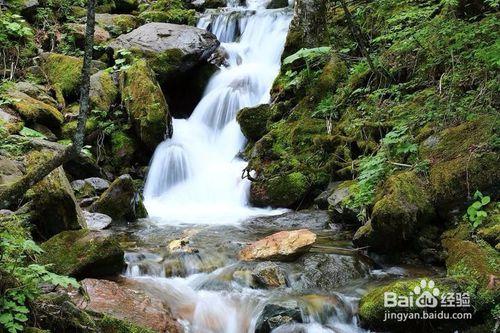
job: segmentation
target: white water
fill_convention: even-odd
[[[275,10],[264,10],[269,0],[252,0],[247,8],[234,7],[218,12],[213,11],[203,16],[198,23],[198,27],[207,28],[215,34],[221,42],[221,46],[228,54],[228,67],[221,68],[210,80],[203,97],[189,119],[174,119],[173,124],[174,132],[173,137],[160,144],[155,151],[148,175],[144,191],[145,203],[149,216],[165,223],[232,223],[251,216],[283,213],[282,210],[259,209],[250,207],[248,200],[250,183],[248,179],[242,179],[242,171],[246,166],[246,162],[236,156],[244,148],[245,139],[235,119],[237,112],[243,108],[269,102],[271,86],[280,69],[280,59],[292,14],[289,9]]]

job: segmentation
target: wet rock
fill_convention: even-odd
[[[165,138],[170,136],[172,132],[171,117],[168,106],[162,91],[152,71],[144,60],[138,60],[130,68],[123,72],[121,79],[121,90],[122,102],[127,110],[136,134],[139,139],[144,143],[149,150],[153,151]]]
[[[250,196],[250,201],[253,205],[261,207],[269,206],[276,207],[292,207],[296,205],[304,198],[310,187],[308,177],[300,172],[293,172],[287,174],[275,176],[263,181],[254,181],[251,183]]]
[[[263,262],[258,264],[252,272],[252,276],[257,283],[262,286],[268,288],[283,287],[287,284],[285,271],[279,266],[275,263],[271,262]]]
[[[272,9],[283,8],[288,7],[288,0],[271,0],[267,6],[266,8],[268,9]]]
[[[127,33],[136,28],[140,25],[140,20],[136,16],[128,14],[96,14],[95,19],[97,24],[101,27],[105,29],[113,36],[117,36],[122,34]]]
[[[52,264],[51,270],[59,274],[72,276],[78,278],[111,276],[121,272],[124,266],[124,253],[115,237],[112,233],[105,231],[92,231],[86,229],[75,231],[65,231],[58,234],[42,244],[41,246],[44,251],[40,258],[41,262],[45,264]]]
[[[102,213],[108,215],[114,219],[121,219],[134,220],[138,218],[145,217],[145,210],[139,197],[134,183],[130,175],[122,175],[115,180],[110,186],[99,198],[99,199],[90,206],[89,211]]]
[[[249,270],[237,270],[235,271],[234,271],[232,276],[233,280],[243,286],[247,287],[251,287],[255,286],[255,282],[251,271]]]
[[[71,186],[76,193],[77,193],[78,197],[91,197],[97,195],[95,194],[100,194],[110,187],[110,182],[104,179],[97,177],[89,177],[89,178],[77,180],[71,182]]]
[[[237,120],[240,125],[241,130],[245,136],[250,140],[255,141],[259,140],[267,131],[267,122],[271,115],[271,110],[269,104],[262,104],[255,107],[248,108],[244,108],[238,112],[237,116]]]
[[[99,213],[92,213],[85,211],[83,211],[84,216],[86,221],[87,227],[90,230],[98,231],[107,228],[112,222],[112,218],[107,215]]]
[[[309,289],[331,290],[343,285],[345,285],[353,280],[365,277],[369,272],[369,266],[363,263],[353,256],[346,256],[333,254],[313,253],[302,256],[301,262],[303,269],[303,273],[300,277],[299,283],[302,288]]]
[[[71,297],[75,303],[79,308],[127,321],[140,326],[148,328],[156,332],[161,332],[178,333],[182,332],[181,327],[172,316],[169,308],[160,300],[145,294],[145,293],[111,281],[91,279],[85,279],[80,282],[82,287],[85,291],[85,295],[73,293]]]
[[[146,58],[154,71],[165,79],[175,73],[184,72],[192,68],[196,65],[206,61],[219,45],[219,43],[215,35],[207,31],[193,27],[166,23],[148,23],[126,34],[120,36],[113,42],[109,45],[116,51],[122,49],[128,49]]]
[[[46,177],[32,188],[32,193],[28,195],[32,201],[32,207],[34,211],[33,218],[33,222],[36,227],[35,237],[38,238],[47,239],[65,230],[77,230],[86,227],[85,219],[74,195],[73,191],[62,167],[59,167],[53,171]],[[43,157],[39,154],[35,154],[29,158],[34,160]]]
[[[287,324],[295,322],[301,323],[302,321],[301,311],[299,306],[297,302],[290,300],[291,301],[284,302],[267,304],[264,308],[256,324],[255,331],[257,333],[269,333],[278,327]]]
[[[312,230],[323,230],[328,228],[328,216],[327,212],[319,210],[303,210],[299,211],[292,211],[276,216],[261,217],[253,218],[244,222],[245,225],[252,229],[279,230],[292,230],[302,228],[306,228]]]
[[[244,261],[261,260],[292,260],[309,250],[316,240],[316,235],[307,229],[299,229],[301,230],[287,231],[283,231],[276,233],[250,244],[240,251],[239,258]]]

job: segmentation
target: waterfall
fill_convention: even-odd
[[[188,223],[204,222],[209,223],[232,223],[250,216],[281,213],[281,211],[251,208],[248,201],[250,181],[242,178],[242,171],[246,166],[246,162],[237,156],[244,147],[246,141],[235,118],[238,111],[245,107],[250,107],[269,102],[272,84],[280,69],[280,60],[292,14],[290,8],[273,10],[265,9],[269,1],[252,0],[247,7],[240,7],[235,4],[221,10],[209,10],[199,20],[197,27],[207,29],[216,35],[221,42],[221,47],[227,55],[227,66],[217,71],[209,81],[202,98],[189,119],[173,119],[174,135],[159,145],[154,154],[146,181],[144,193],[145,203],[149,216],[163,222],[173,223],[177,222]]]

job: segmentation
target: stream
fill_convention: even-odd
[[[127,269],[123,277],[133,280],[144,290],[160,298],[170,306],[174,316],[180,320],[186,332],[198,333],[309,332],[362,332],[356,316],[359,298],[370,284],[406,276],[419,276],[431,273],[420,268],[383,266],[352,248],[350,231],[328,223],[327,212],[317,211],[290,212],[286,210],[254,208],[248,204],[249,181],[240,177],[247,162],[237,157],[246,144],[235,118],[240,109],[269,102],[271,86],[280,69],[280,60],[293,11],[291,7],[282,9],[265,9],[268,1],[256,0],[243,7],[234,4],[226,8],[206,11],[197,25],[214,33],[221,42],[221,47],[226,56],[226,66],[217,71],[207,85],[203,98],[188,119],[173,119],[174,136],[159,145],[152,160],[144,191],[145,203],[150,217],[130,226],[115,226],[116,231],[125,235]],[[253,276],[259,263],[238,261],[238,251],[247,244],[278,231],[308,228],[319,236],[311,251],[293,262],[276,262],[285,277],[282,286],[268,289],[255,283]]]

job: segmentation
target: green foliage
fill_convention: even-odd
[[[113,70],[117,71],[121,71],[125,70],[129,68],[132,61],[132,53],[129,51],[125,49],[121,49],[117,51],[115,58],[115,63],[113,67]]]
[[[66,287],[70,285],[78,288],[78,284],[74,279],[58,275],[49,271],[47,266],[36,264],[34,261],[36,255],[44,251],[31,240],[28,232],[22,225],[22,221],[14,215],[13,217],[9,217],[0,224],[0,275],[2,282],[0,285],[0,326],[10,333],[22,332],[25,323],[28,321],[29,307],[29,302],[34,300],[41,292],[40,287],[42,283]]]
[[[311,63],[319,58],[329,54],[331,50],[331,47],[319,47],[315,48],[303,48],[291,55],[287,57],[283,60],[283,65],[293,64],[292,63],[298,60],[303,60],[307,63]]]
[[[491,199],[489,196],[484,196],[480,191],[476,191],[473,198],[476,200],[467,208],[466,215],[465,213],[464,218],[469,222],[472,229],[475,230],[481,225],[483,221],[489,214],[484,210],[486,206],[490,203]]]

